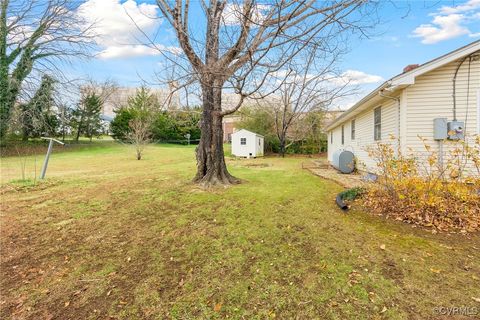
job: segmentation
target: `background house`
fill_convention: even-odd
[[[360,169],[373,172],[376,164],[368,155],[366,148],[378,142],[394,144],[396,150],[406,154],[412,152],[419,158],[426,157],[424,143],[419,137],[425,138],[440,157],[459,144],[454,136],[438,140],[434,140],[434,119],[443,117],[453,130],[456,124],[457,129],[466,135],[466,139],[473,139],[471,135],[480,134],[480,40],[472,43],[424,64],[407,66],[402,73],[385,82],[328,125],[328,158],[331,163],[335,150],[342,149],[352,151],[358,160]],[[392,141],[391,136],[399,138]],[[467,171],[472,167],[467,167]]]
[[[224,135],[223,134],[223,139],[225,143],[227,142],[231,142],[232,140],[232,134],[235,132],[239,122],[241,120],[241,116],[240,115],[232,114],[234,115],[230,115],[223,117],[222,123]]]
[[[260,135],[250,131],[242,129],[235,132],[231,135],[232,139],[232,155],[239,157],[258,157],[264,155],[264,137]]]
[[[239,129],[239,124],[244,116],[240,111],[250,108],[272,108],[275,104],[277,98],[272,95],[259,99],[252,97],[246,97],[241,106],[239,110],[232,114],[227,116],[223,117],[222,123],[224,134],[223,139],[225,143],[232,142],[232,134]],[[222,95],[222,108],[226,110],[234,109],[240,101],[240,95],[230,92],[223,92]]]

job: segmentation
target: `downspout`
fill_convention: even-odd
[[[462,59],[457,67],[452,80],[453,94],[452,92],[453,104],[453,121],[457,121],[456,106],[456,79],[459,71],[463,63],[468,59],[470,59],[471,62],[471,58],[476,52],[466,56]]]
[[[382,93],[383,91],[382,89],[379,93],[380,96],[385,98],[395,100],[397,103],[397,138],[396,136],[397,142],[397,155],[400,155],[401,151],[400,138],[401,131],[400,133],[401,116],[400,113],[401,103],[401,99],[398,97],[389,96]]]

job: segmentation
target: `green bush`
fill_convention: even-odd
[[[110,128],[113,138],[117,140],[122,140],[122,141],[126,140],[127,136],[130,131],[129,122],[135,118],[134,112],[127,108],[122,108],[116,111],[116,115],[110,124]]]
[[[152,139],[157,142],[183,143],[187,143],[186,135],[190,133],[190,139],[192,142],[200,139],[200,129],[198,125],[200,117],[195,110],[185,110],[173,112],[169,112],[165,111],[157,112],[153,115],[154,119],[152,122],[152,126],[151,130],[152,134]],[[121,108],[116,112],[116,116],[111,123],[111,131],[114,139],[125,141],[130,130],[129,126],[129,122],[137,117],[137,112],[130,108]]]

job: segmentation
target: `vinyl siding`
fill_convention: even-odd
[[[242,129],[232,134],[232,141],[231,145],[232,149],[232,155],[240,157],[247,157],[251,156],[252,157],[263,156],[263,143],[264,138],[252,132]],[[244,145],[241,144],[241,139],[246,138],[246,144]],[[258,139],[262,140],[261,141],[261,151],[258,145]]]
[[[334,152],[339,149],[343,149],[343,147],[341,144],[341,126],[335,128],[328,133],[328,159],[330,163],[332,161],[332,157]],[[331,135],[333,135],[333,139],[332,140]]]
[[[351,119],[340,124],[332,130],[333,134],[333,145],[330,141],[330,133],[329,131],[328,160],[332,162],[333,153],[339,149],[352,151],[357,159],[357,166],[360,170],[367,171],[375,171],[376,165],[375,161],[368,156],[368,147],[372,147],[378,142],[386,143],[387,142],[395,144],[397,143],[389,138],[397,135],[398,113],[397,101],[390,99],[385,99],[382,103],[361,113],[354,118],[356,127],[355,140],[351,140]],[[374,141],[374,108],[381,106],[381,141]],[[345,142],[343,146],[341,143],[341,128],[343,124],[345,128]]]
[[[376,166],[374,161],[368,157],[367,147],[375,145],[374,134],[374,110],[377,106],[382,105],[382,143],[389,142],[396,145],[398,140],[391,140],[388,135],[399,136],[401,143],[401,151],[407,154],[414,153],[420,160],[426,157],[423,141],[418,137],[426,138],[433,151],[438,151],[438,142],[433,140],[433,118],[445,117],[449,121],[453,120],[453,95],[452,79],[461,60],[457,60],[417,77],[414,84],[407,87],[398,93],[400,100],[400,111],[397,101],[386,98],[378,104],[370,107],[356,116],[356,140],[350,141],[350,120],[340,123],[332,130],[334,134],[334,140],[333,144],[329,142],[328,158],[331,162],[333,154],[338,148],[352,151],[358,159],[359,169],[367,171],[375,171]],[[464,62],[459,70],[456,83],[457,107],[457,120],[466,122],[466,137],[480,134],[480,54],[478,51],[470,66],[470,77],[469,90],[467,90],[468,68],[468,60]],[[444,147],[445,154],[457,146],[458,142],[445,140]],[[345,125],[345,145],[341,144],[341,125]],[[467,167],[470,174],[477,174],[470,162]]]
[[[455,61],[416,78],[415,84],[405,89],[407,100],[406,123],[407,123],[406,142],[408,149],[415,153],[420,158],[425,158],[427,154],[424,149],[424,145],[419,136],[425,138],[431,146],[434,151],[438,151],[438,142],[433,140],[433,118],[445,117],[449,121],[453,120],[453,89],[452,82],[456,69],[461,61]],[[471,62],[470,75],[470,88],[467,90],[468,66],[468,60],[464,62],[459,70],[456,81],[457,109],[457,121],[466,121],[466,131],[467,135],[478,134],[477,130],[478,126],[478,107],[477,102],[480,89],[480,60],[477,59]],[[446,141],[444,145],[445,154],[459,143],[453,141]],[[467,105],[467,91],[469,92]]]

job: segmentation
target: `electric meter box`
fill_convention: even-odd
[[[464,133],[465,123],[462,121],[451,121],[447,123],[448,131],[448,139],[453,140],[463,140],[464,138]]]
[[[434,140],[443,140],[448,138],[447,118],[435,118],[434,121]]]

